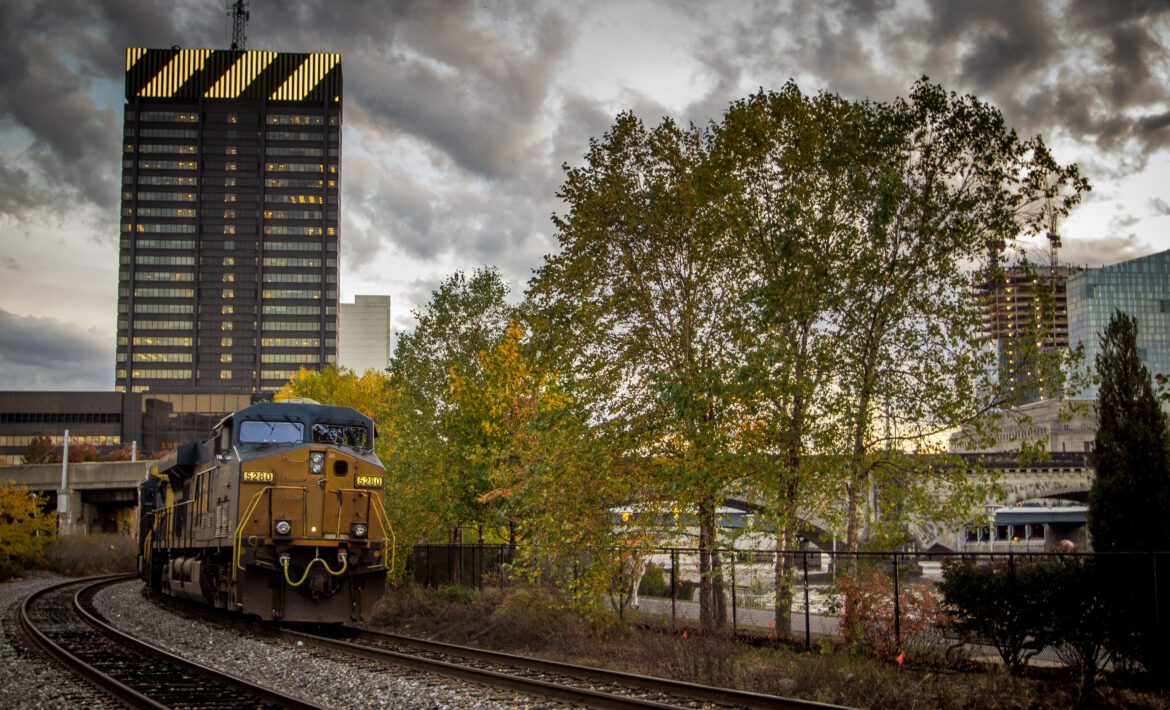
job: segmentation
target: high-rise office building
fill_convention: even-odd
[[[336,360],[337,344],[339,187],[341,158],[342,70],[338,54],[230,50],[128,48],[126,55],[126,75],[117,343],[116,389],[127,392],[257,392],[277,390],[299,367],[315,368]]]
[[[1170,249],[1151,255],[1108,266],[1086,270],[1069,278],[1067,283],[1069,316],[1069,341],[1072,346],[1083,345],[1086,365],[1092,368],[1100,348],[1099,339],[1115,311],[1120,310],[1136,318],[1138,326],[1138,354],[1151,374],[1170,374]],[[1080,394],[1087,398],[1096,398],[1097,386],[1091,385]]]
[[[371,369],[382,370],[388,367],[391,349],[391,306],[390,295],[356,295],[354,304],[341,303],[339,315],[339,364],[361,374]]]
[[[1017,266],[999,270],[985,286],[982,294],[985,304],[983,320],[985,333],[995,342],[1000,386],[1014,392],[1016,403],[1034,402],[1047,395],[1042,365],[1035,356],[1039,351],[1065,347],[1069,344],[1066,280],[1076,271],[1071,267]]]

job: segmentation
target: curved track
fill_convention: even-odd
[[[41,590],[24,601],[19,614],[21,626],[37,645],[68,668],[129,705],[148,708],[196,707],[201,708],[320,708],[315,705],[183,659],[162,649],[156,648],[114,629],[89,608],[89,601],[101,586],[126,580],[130,575],[68,582]]]

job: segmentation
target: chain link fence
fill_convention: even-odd
[[[722,582],[710,603],[715,625],[736,632],[778,635],[810,647],[821,639],[842,638],[880,656],[899,659],[908,651],[998,657],[1015,672],[1030,660],[1065,665],[1164,668],[1170,639],[1170,553],[914,552],[834,552],[811,548],[788,551],[721,549],[712,552]],[[700,550],[693,548],[657,548],[637,551],[608,551],[625,556],[610,602],[623,615],[636,611],[669,620],[675,628],[700,625]],[[517,549],[506,545],[419,545],[410,565],[414,581],[433,587],[452,583],[482,588],[485,576],[516,560]]]

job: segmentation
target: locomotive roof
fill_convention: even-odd
[[[353,408],[312,403],[274,402],[261,402],[238,410],[226,417],[217,424],[217,428],[232,420],[240,421],[253,420],[282,420],[287,417],[311,425],[318,422],[326,422],[335,424],[346,423],[369,425],[373,423],[371,419]]]

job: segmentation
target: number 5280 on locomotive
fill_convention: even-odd
[[[158,461],[139,490],[139,574],[155,591],[269,619],[312,622],[341,622],[366,618],[383,595],[388,555],[393,555],[392,532],[382,501],[383,468],[373,449],[375,430],[372,420],[353,409],[319,404],[307,399],[256,404],[236,411],[217,424],[209,440],[185,444]]]

